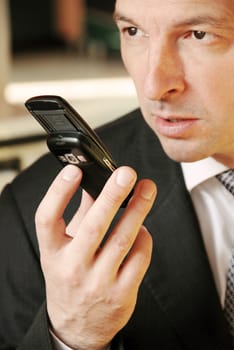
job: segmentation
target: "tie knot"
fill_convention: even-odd
[[[224,185],[226,189],[234,195],[234,170],[232,169],[225,171],[222,173],[216,176],[219,181]]]

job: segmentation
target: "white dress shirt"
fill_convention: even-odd
[[[56,350],[72,350],[71,348],[66,345],[59,339],[58,339],[52,331],[50,331],[50,332],[52,336],[53,348]]]
[[[228,169],[223,164],[219,163],[212,158],[208,158],[197,162],[189,163],[182,163],[182,168],[187,188],[190,193],[198,218],[206,250],[216,285],[220,298],[221,304],[224,305],[226,285],[226,276],[229,263],[231,256],[231,251],[234,246],[234,217],[233,213],[234,203],[234,197],[215,176]]]
[[[59,339],[58,339],[52,331],[50,331],[50,332],[52,336],[52,341],[54,350],[74,350],[72,349],[66,345]],[[110,348],[110,346],[109,346],[104,350],[109,350]]]

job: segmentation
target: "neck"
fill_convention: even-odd
[[[217,161],[223,164],[229,168],[232,169],[234,169],[234,155],[230,156],[222,155],[215,155],[213,158]]]

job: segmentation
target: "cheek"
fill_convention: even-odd
[[[126,69],[127,69],[127,71],[130,75],[131,77],[131,67],[134,62],[134,61],[133,57],[130,56],[132,56],[129,51],[129,50],[126,49],[126,44],[125,46],[124,41],[125,40],[121,39],[121,54],[122,60],[124,64]]]
[[[146,103],[144,91],[144,85],[146,70],[145,72],[146,67],[139,58],[136,61],[135,55],[127,54],[123,51],[122,55],[122,59],[126,69],[132,80],[134,84],[137,96],[138,102],[140,104],[142,112],[147,115],[147,113],[144,113],[145,108],[144,107]]]
[[[137,50],[126,48],[124,44],[122,42],[121,47],[121,52],[122,60],[128,73],[132,79],[135,85],[137,90],[142,90],[142,86],[144,82],[144,77],[146,73],[146,68],[147,66],[145,62],[145,57],[142,56]]]
[[[233,100],[232,91],[234,91],[234,49],[230,48],[227,52],[203,52],[197,55],[192,51],[189,56],[185,54],[184,61],[184,67],[185,79],[188,84],[188,88],[191,93],[199,97],[203,106],[207,106],[210,109],[217,108],[221,113],[222,107],[228,108],[231,104]]]
[[[200,75],[197,75],[196,91],[200,98],[201,104],[205,107],[208,112],[211,112],[218,117],[219,116],[224,118],[232,115],[234,124],[234,99],[233,95],[234,87],[234,78],[230,79],[230,77],[234,77],[234,65],[226,69],[222,63],[222,64],[214,66],[212,70],[208,69],[208,67],[202,71]]]

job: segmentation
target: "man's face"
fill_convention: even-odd
[[[146,121],[158,136],[167,154],[172,158],[178,161],[193,161],[213,155],[218,160],[234,167],[234,0],[117,0],[115,18],[121,34],[121,47],[123,60],[135,84],[142,111]]]

